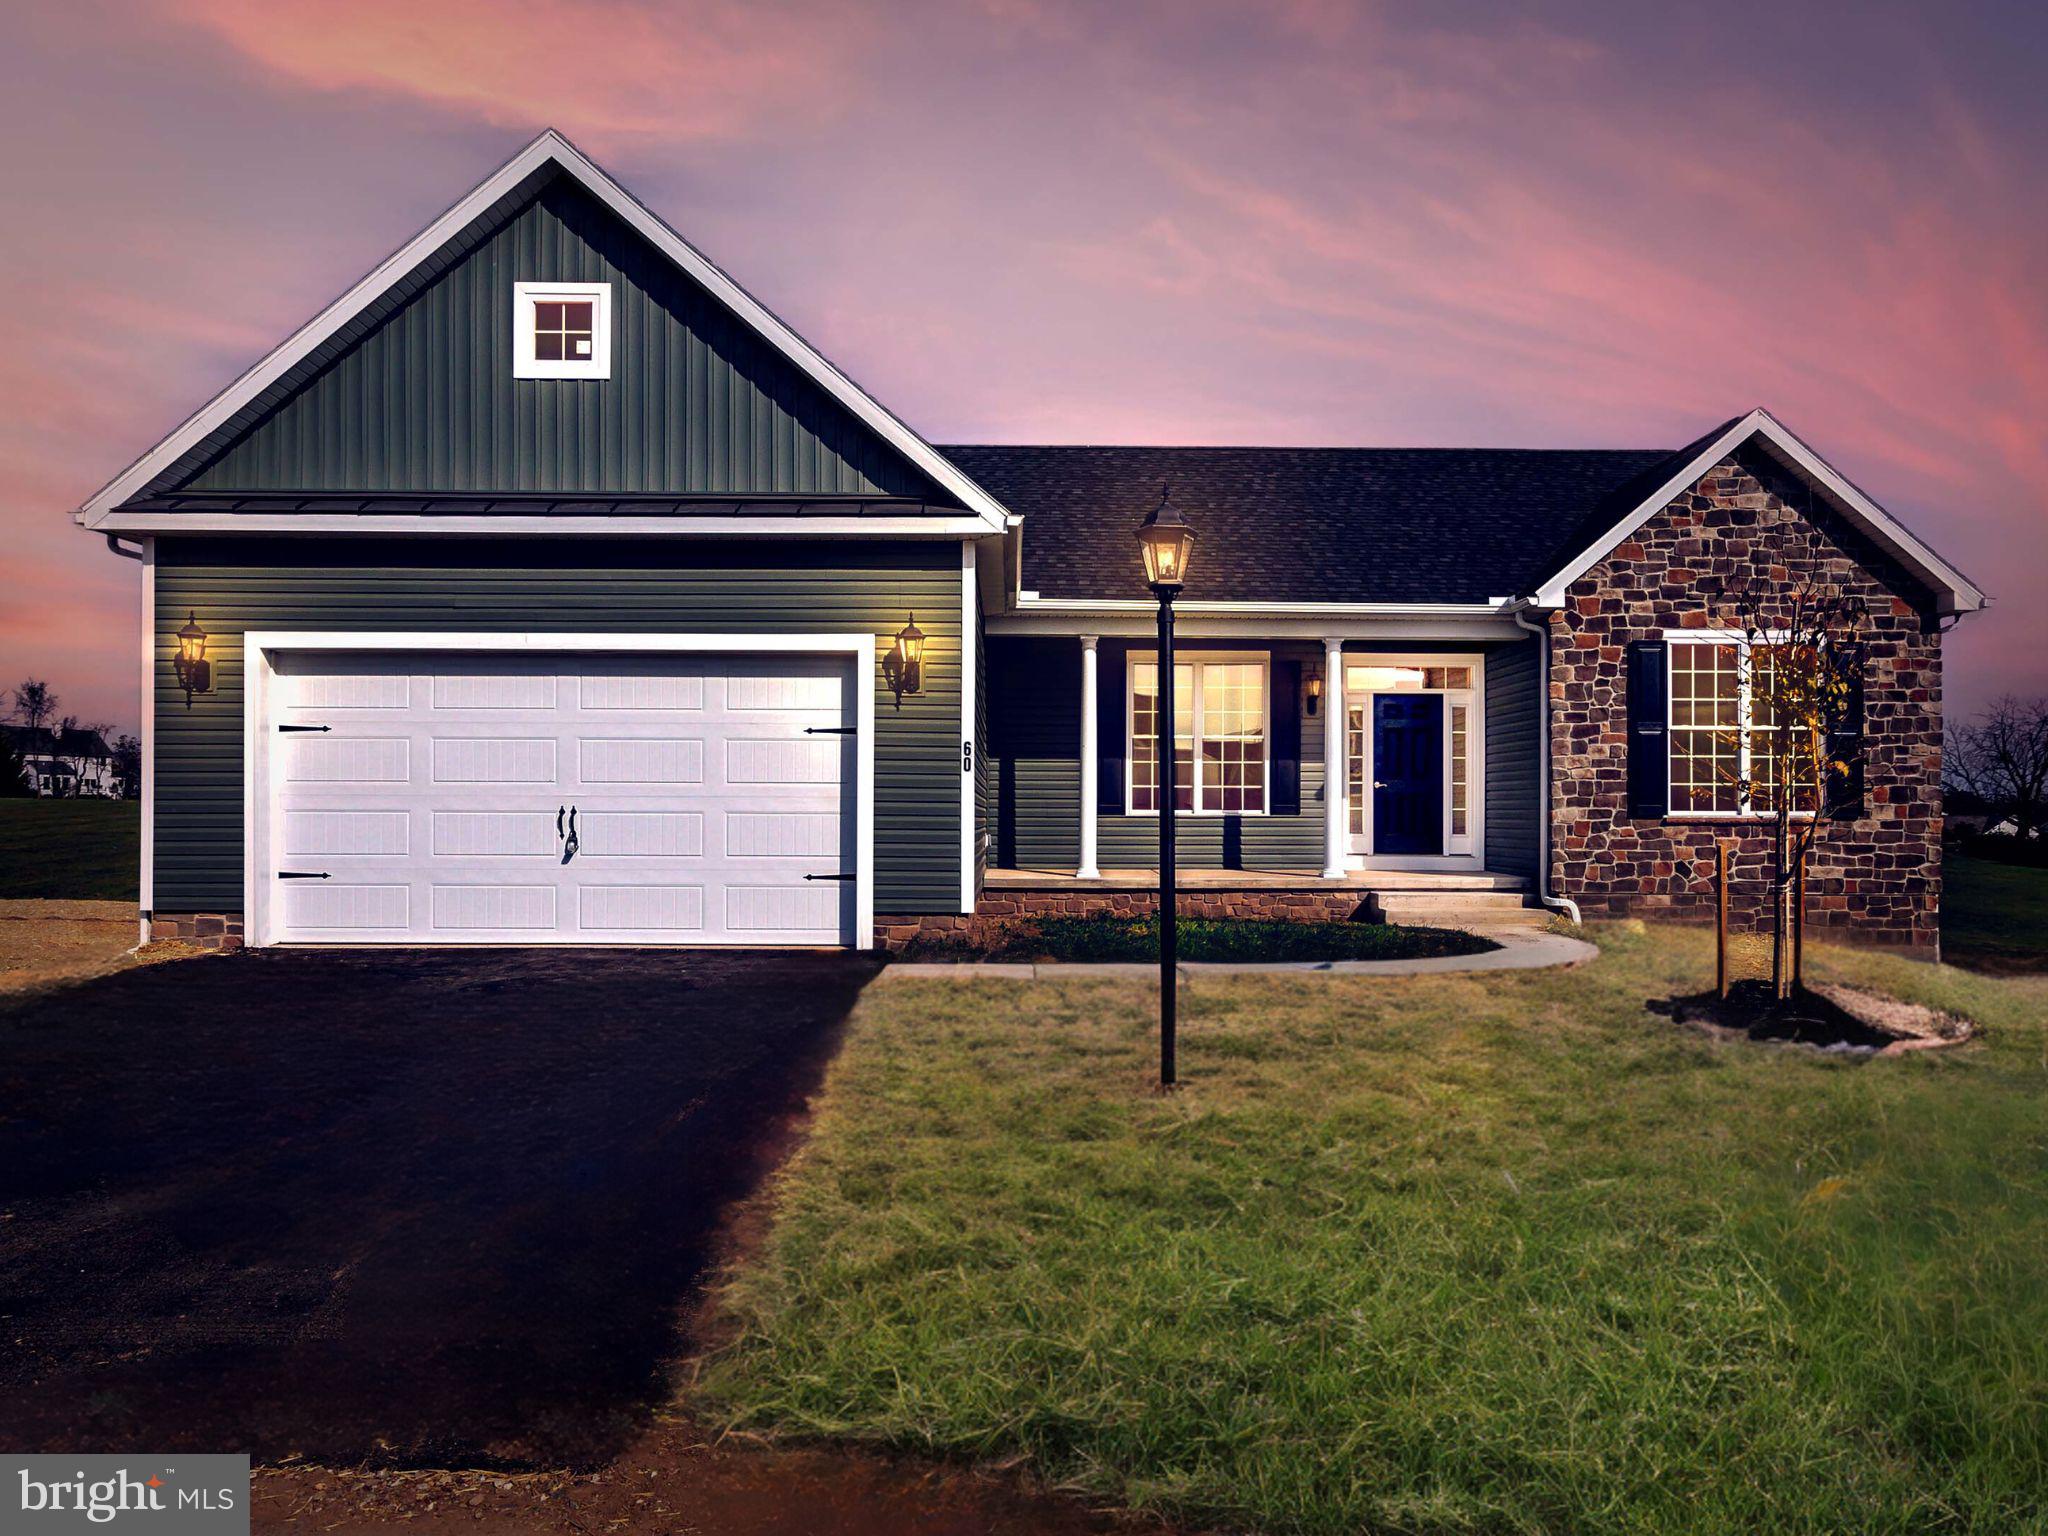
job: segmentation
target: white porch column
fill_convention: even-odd
[[[1098,769],[1098,636],[1084,634],[1080,639],[1082,652],[1080,799],[1080,856],[1076,876],[1083,879],[1099,878],[1097,861]]]
[[[1345,875],[1348,798],[1346,791],[1346,710],[1341,638],[1325,638],[1324,720],[1325,812],[1325,864],[1323,878],[1338,879]]]

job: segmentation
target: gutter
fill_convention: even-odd
[[[1564,915],[1576,926],[1582,923],[1580,911],[1573,900],[1552,894],[1549,889],[1551,828],[1553,811],[1551,796],[1551,701],[1549,685],[1550,655],[1550,634],[1546,623],[1532,623],[1527,616],[1531,603],[1525,601],[1510,613],[1517,626],[1539,639],[1539,697],[1541,701],[1538,782],[1540,815],[1537,895],[1543,906]]]

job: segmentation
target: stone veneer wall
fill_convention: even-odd
[[[150,923],[151,942],[174,940],[197,945],[203,948],[225,950],[240,949],[243,944],[243,916],[239,913],[196,913],[153,916]]]
[[[1793,560],[1868,601],[1872,621],[1865,678],[1864,813],[1823,826],[1808,864],[1808,923],[1829,937],[1938,955],[1941,872],[1941,683],[1939,623],[1926,593],[1881,550],[1817,500],[1763,456],[1745,452],[1715,467],[1568,590],[1565,608],[1550,620],[1553,779],[1551,889],[1576,901],[1587,918],[1633,916],[1712,920],[1715,840],[1734,843],[1735,917],[1752,928],[1767,921],[1771,836],[1768,820],[1631,819],[1627,799],[1627,644],[1671,629],[1732,627],[1734,619],[1712,596],[1720,582],[1784,583]],[[1820,533],[1817,555],[1806,531],[1810,525]]]

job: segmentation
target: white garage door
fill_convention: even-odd
[[[271,803],[252,877],[269,881],[270,939],[282,942],[852,944],[855,908],[853,671],[845,657],[384,655],[276,653],[266,712]]]

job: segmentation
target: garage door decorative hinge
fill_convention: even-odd
[[[835,873],[831,874],[807,874],[802,877],[807,881],[842,881],[855,880],[857,876],[851,873]]]
[[[316,879],[325,880],[331,878],[330,874],[325,872],[284,871],[280,870],[277,877],[284,880]]]
[[[805,734],[852,735],[857,734],[856,727],[842,726],[840,727],[805,727]]]
[[[331,732],[331,727],[327,725],[281,724],[277,728],[280,733],[316,732]]]

